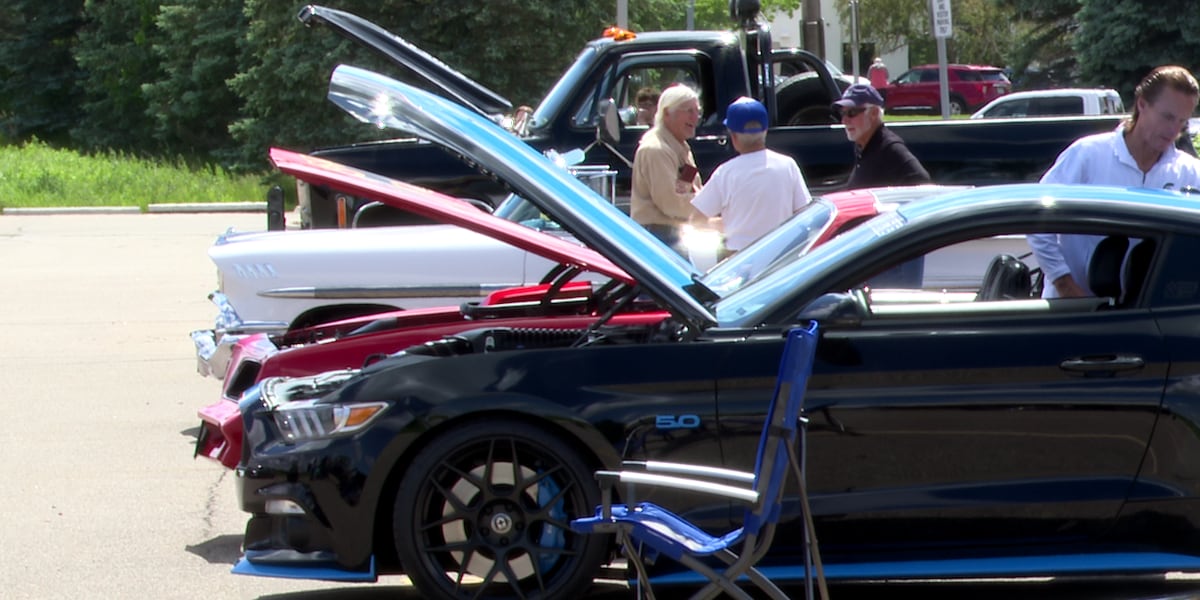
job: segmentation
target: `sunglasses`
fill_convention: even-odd
[[[866,112],[867,108],[865,107],[855,107],[853,108],[848,108],[841,110],[842,117],[855,118]]]

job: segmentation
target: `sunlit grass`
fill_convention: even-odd
[[[87,156],[68,150],[58,150],[36,141],[21,145],[0,146],[0,208],[93,207],[140,207],[144,212],[149,204],[168,203],[211,203],[263,201],[270,183],[260,176],[234,175],[215,167],[193,168],[186,165],[144,160],[113,153]]]

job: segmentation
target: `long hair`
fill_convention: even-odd
[[[1164,65],[1155,68],[1141,80],[1135,89],[1135,97],[1131,116],[1124,126],[1126,132],[1131,131],[1139,116],[1138,100],[1144,98],[1149,105],[1156,101],[1164,89],[1169,88],[1194,98],[1200,97],[1200,85],[1194,77],[1186,68],[1176,65]]]

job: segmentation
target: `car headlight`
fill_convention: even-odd
[[[290,442],[301,442],[322,439],[351,433],[365,427],[385,411],[387,404],[383,402],[344,404],[320,403],[316,400],[303,400],[290,402],[274,409],[273,414],[274,422],[285,439]]]
[[[269,377],[260,382],[258,388],[263,402],[269,410],[278,429],[286,440],[293,443],[327,438],[351,433],[367,426],[387,408],[386,402],[365,402],[355,403],[321,402],[322,398],[331,393],[357,374],[358,370],[338,370],[301,378]]]

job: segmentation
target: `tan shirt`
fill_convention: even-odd
[[[703,184],[698,174],[692,179],[686,193],[677,192],[676,184],[680,168],[684,165],[695,166],[695,160],[688,145],[678,140],[664,128],[653,127],[644,134],[635,153],[632,177],[631,216],[637,223],[644,225],[654,224],[680,226],[694,219],[705,219],[691,204],[691,200]]]

